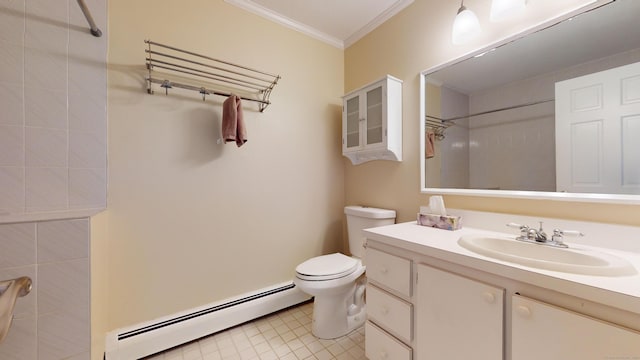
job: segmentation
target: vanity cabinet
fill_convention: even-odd
[[[367,297],[367,322],[365,326],[365,354],[369,360],[412,360],[413,351],[410,345],[413,339],[413,305],[410,301],[412,290],[412,264],[410,260],[373,249],[367,248],[365,257],[367,268],[366,272],[368,280],[366,293]]]
[[[402,81],[389,75],[382,79],[349,93],[343,97],[342,128],[342,151],[344,156],[350,159],[354,165],[373,160],[387,160],[402,161]]]
[[[512,359],[523,360],[554,359],[633,359],[640,358],[640,333],[611,323],[596,319],[549,304],[515,294],[512,298],[511,316],[512,320],[512,338],[511,343]]]
[[[490,285],[429,266],[420,264],[417,267],[416,306],[416,326],[417,360],[458,359],[496,360],[503,359],[503,333],[504,289]]]

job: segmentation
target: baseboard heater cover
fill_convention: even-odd
[[[118,329],[107,334],[105,360],[125,360],[138,359],[200,338],[306,301],[312,297],[297,289],[293,283],[289,282],[262,289],[233,298],[169,316],[128,328]]]

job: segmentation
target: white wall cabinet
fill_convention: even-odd
[[[387,160],[402,161],[402,81],[389,75],[382,79],[347,94],[343,98],[342,129],[342,147],[343,155],[351,160],[354,165],[373,160]]]
[[[503,331],[504,289],[493,286],[431,267],[419,264],[417,268],[416,307],[416,326],[417,360],[458,359],[496,360],[503,359]]]
[[[525,360],[554,359],[633,359],[640,358],[640,333],[600,320],[589,317],[558,307],[521,296],[515,295],[512,298],[512,340],[511,345],[512,359]]]

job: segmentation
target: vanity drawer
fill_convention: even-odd
[[[370,360],[412,360],[412,349],[408,347],[370,322],[365,323],[365,356]]]
[[[399,293],[408,297],[411,297],[411,261],[373,249],[367,247],[366,254],[366,274],[367,278]]]
[[[369,319],[381,327],[391,332],[407,343],[410,343],[412,338],[412,305],[371,285],[367,285],[366,299],[367,303],[367,314]]]

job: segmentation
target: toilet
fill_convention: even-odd
[[[364,251],[364,237],[361,231],[364,229],[393,224],[396,216],[395,211],[376,208],[357,206],[347,206],[344,210],[347,222],[350,256],[339,253],[319,256],[308,260],[297,266],[294,284],[302,291],[314,297],[312,332],[316,337],[323,339],[333,339],[347,334],[362,325],[366,319],[364,296],[366,280],[364,276],[365,268],[361,261]]]

